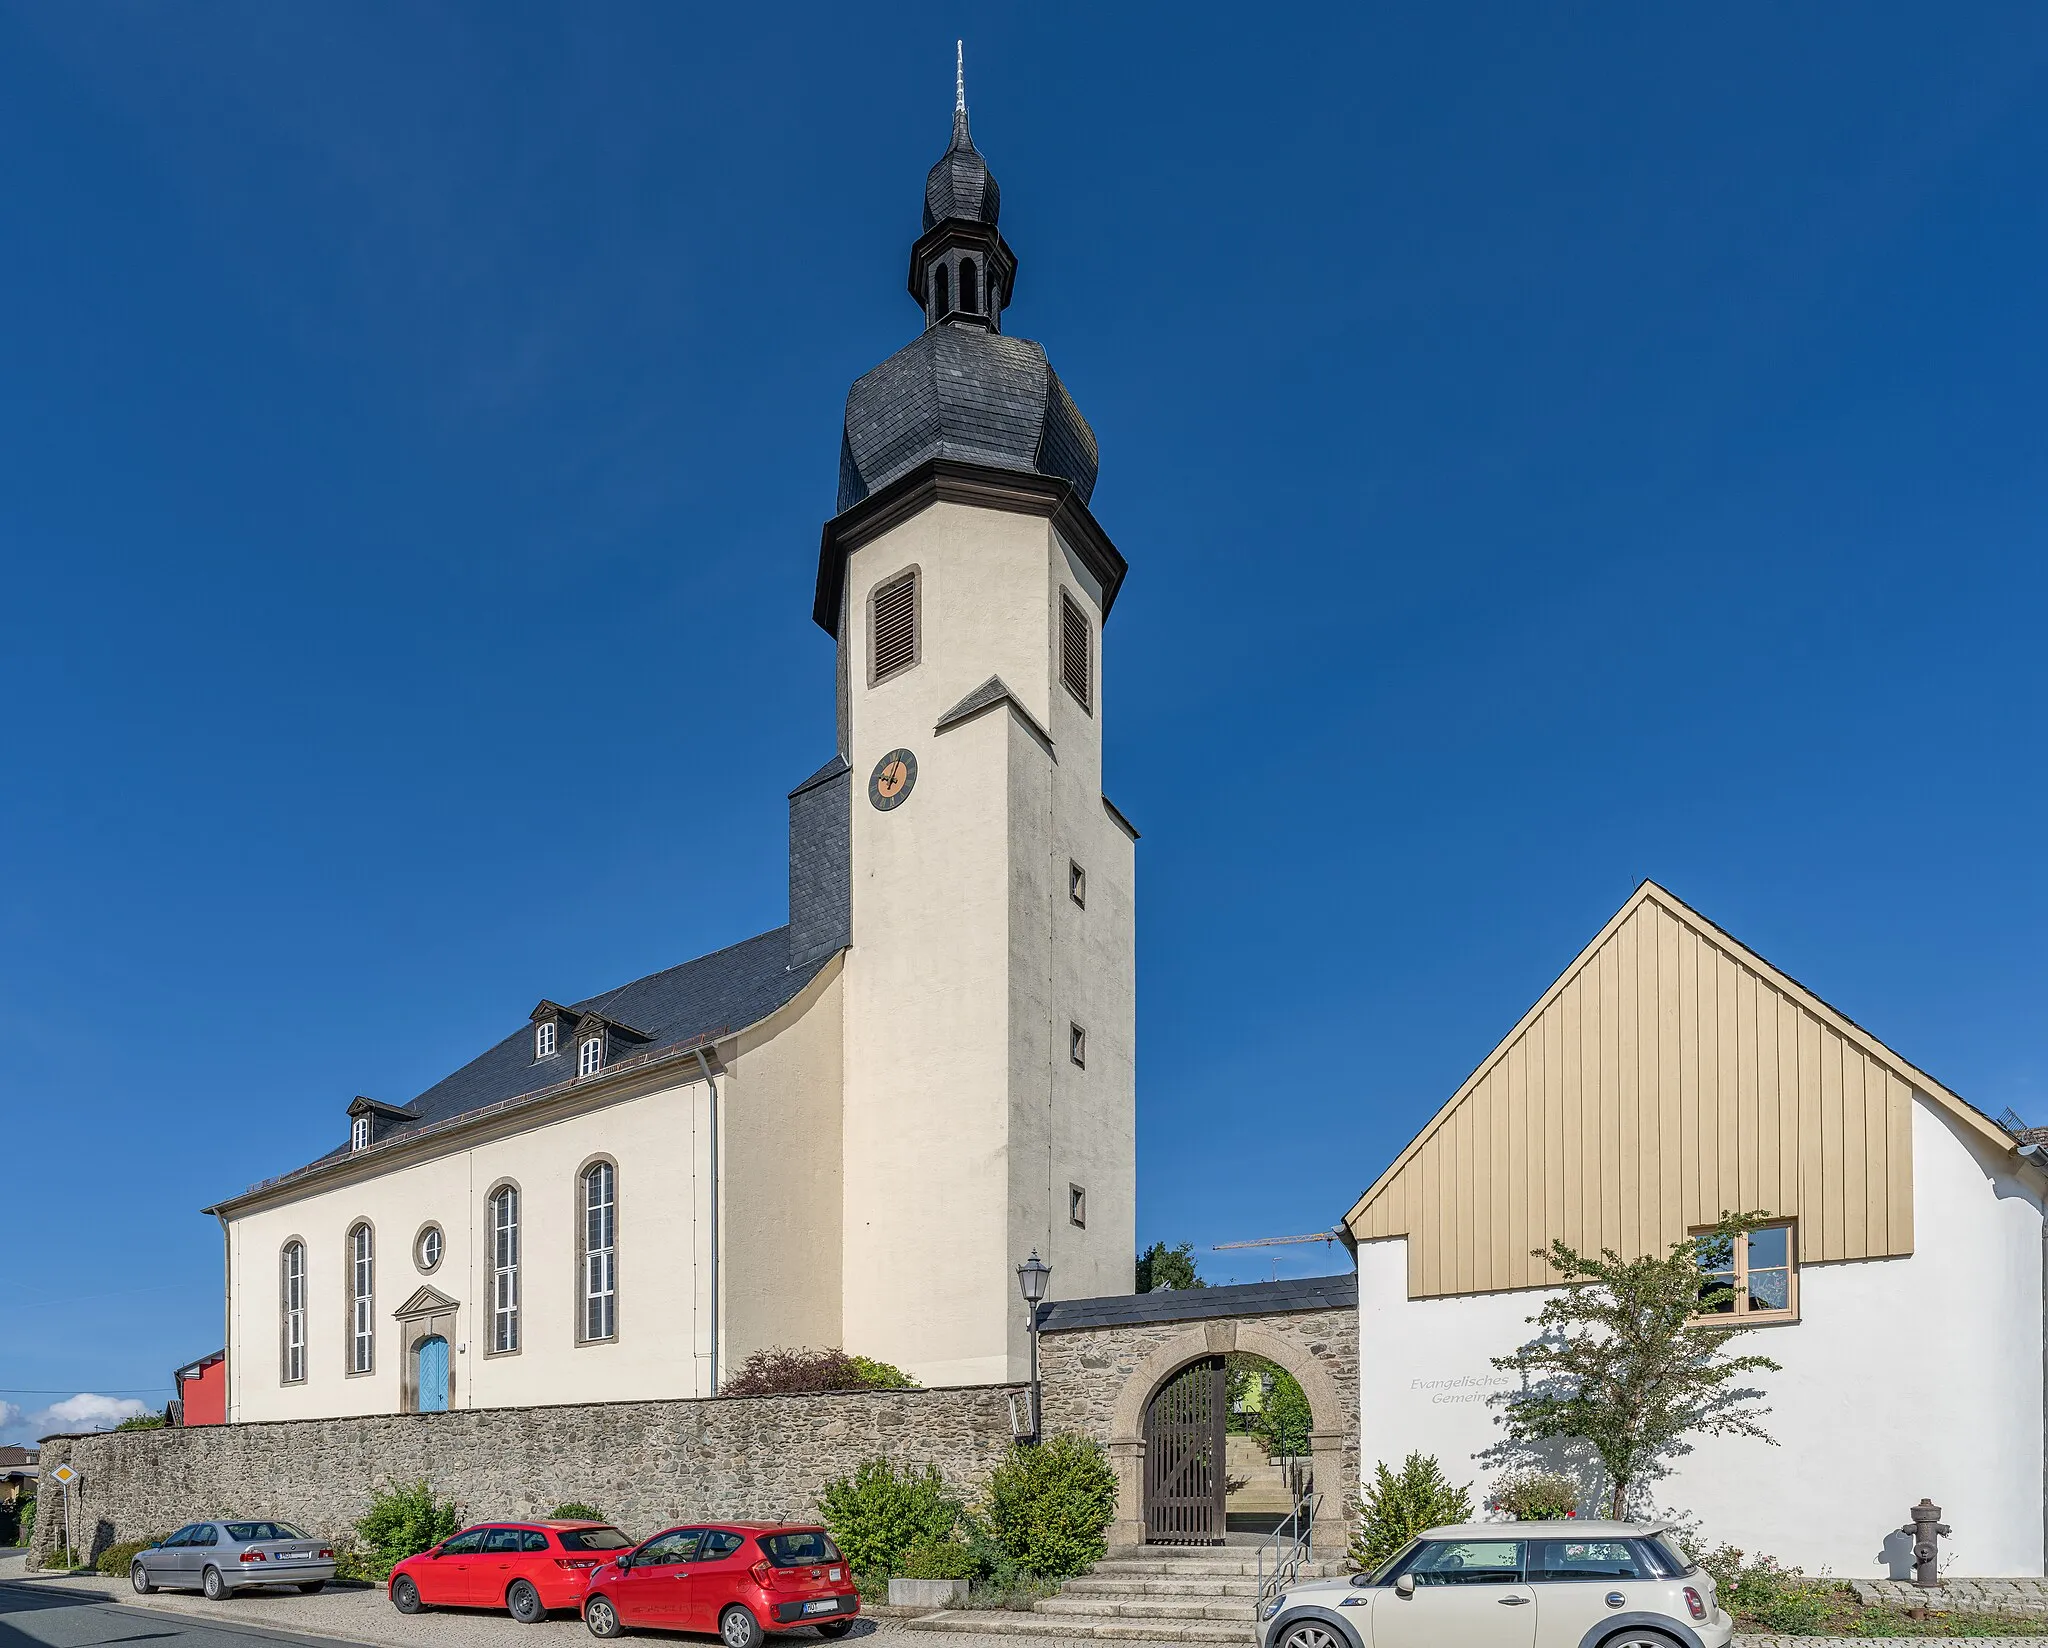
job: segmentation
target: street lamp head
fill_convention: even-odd
[[[1025,1302],[1034,1306],[1044,1300],[1048,1291],[1051,1266],[1041,1260],[1034,1247],[1028,1260],[1016,1267],[1016,1271],[1022,1296]]]

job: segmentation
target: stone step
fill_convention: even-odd
[[[1064,1593],[1034,1603],[1034,1612],[1053,1615],[1134,1619],[1204,1619],[1241,1620],[1248,1624],[1255,1618],[1256,1604],[1255,1598],[1153,1597],[1118,1598],[1095,1595],[1069,1596]]]
[[[1236,1557],[1220,1555],[1174,1558],[1146,1557],[1107,1558],[1094,1564],[1090,1574],[1101,1577],[1129,1577],[1133,1578],[1258,1577],[1262,1569],[1257,1556]],[[1338,1564],[1331,1562],[1310,1562],[1302,1565],[1301,1577],[1329,1577],[1340,1571]],[[1270,1573],[1272,1565],[1270,1557],[1265,1566]]]
[[[1198,1595],[1206,1597],[1255,1597],[1262,1583],[1255,1577],[1186,1576],[1158,1577],[1101,1576],[1091,1574],[1066,1581],[1062,1595],[1095,1596],[1164,1597]]]
[[[1250,1622],[1200,1619],[1137,1619],[1102,1616],[1052,1615],[996,1610],[944,1610],[899,1621],[903,1629],[970,1634],[1161,1642],[1202,1642],[1248,1644],[1254,1639]]]

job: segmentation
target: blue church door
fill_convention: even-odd
[[[428,1337],[419,1342],[417,1349],[417,1372],[418,1406],[420,1412],[445,1412],[449,1405],[449,1347],[446,1339],[437,1335]]]

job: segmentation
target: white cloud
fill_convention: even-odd
[[[34,1412],[0,1399],[0,1441],[33,1445],[42,1436],[58,1432],[108,1429],[122,1420],[151,1411],[146,1404],[130,1398],[118,1398],[83,1391]]]

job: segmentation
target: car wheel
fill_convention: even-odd
[[[761,1627],[753,1614],[743,1605],[734,1604],[727,1607],[719,1617],[719,1635],[726,1648],[759,1648],[763,1635]]]
[[[320,1593],[324,1589],[325,1581],[301,1582],[297,1587],[301,1594],[312,1595]]]
[[[506,1597],[507,1606],[513,1618],[522,1624],[533,1624],[545,1621],[547,1611],[535,1587],[527,1580],[521,1579],[513,1582],[508,1589]]]
[[[1325,1625],[1310,1621],[1290,1627],[1278,1648],[1348,1648],[1337,1632]]]
[[[209,1564],[204,1570],[202,1577],[202,1591],[207,1599],[217,1601],[227,1598],[231,1594],[219,1569]]]
[[[418,1614],[424,1609],[416,1583],[409,1577],[401,1575],[393,1584],[390,1591],[390,1599],[397,1610],[405,1614]]]
[[[852,1629],[855,1622],[851,1620],[839,1620],[820,1623],[816,1628],[823,1637],[832,1640],[844,1638]]]
[[[131,1585],[136,1593],[146,1595],[154,1593],[156,1587],[150,1579],[144,1566],[140,1561],[132,1562],[130,1571]]]
[[[1629,1626],[1601,1640],[1600,1648],[1682,1648],[1680,1638],[1659,1629],[1637,1626]]]
[[[583,1610],[585,1624],[591,1635],[605,1640],[625,1635],[625,1628],[612,1602],[600,1593],[588,1599]]]

